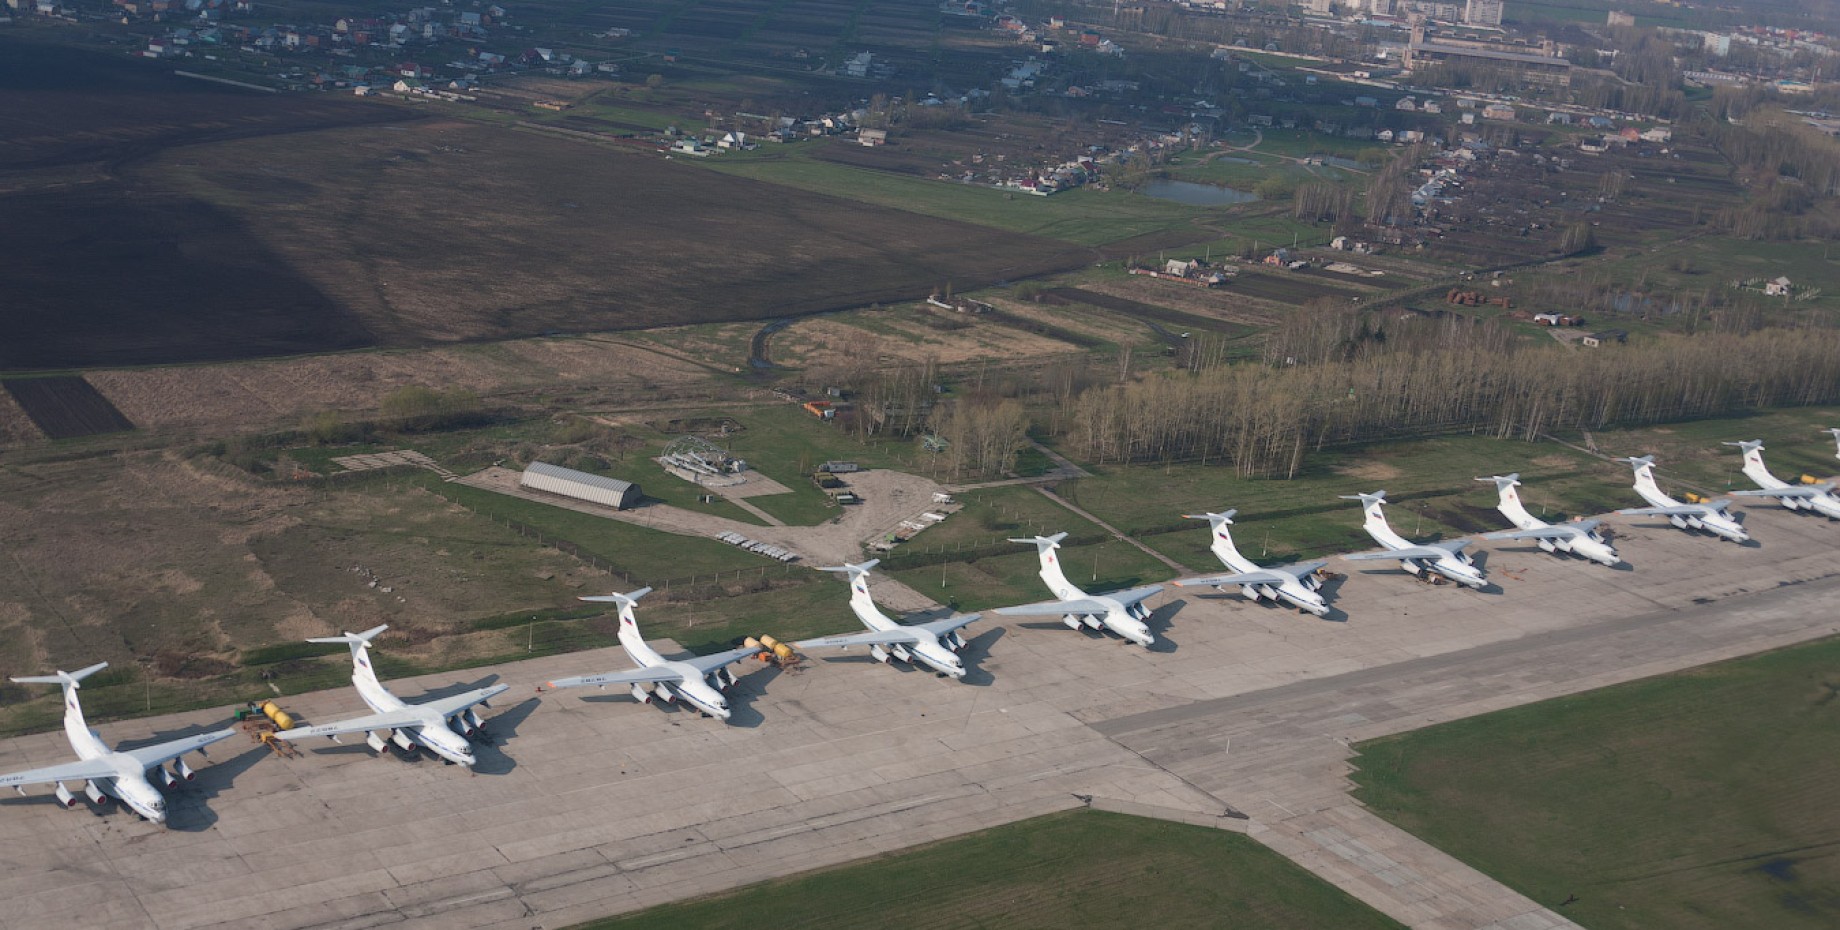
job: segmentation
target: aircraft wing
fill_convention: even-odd
[[[437,714],[444,718],[450,717],[477,704],[483,704],[491,698],[509,689],[509,685],[497,684],[488,687],[445,698],[412,705],[412,707],[421,711],[423,718]]]
[[[85,760],[31,770],[0,775],[0,787],[19,787],[25,785],[69,781],[79,781],[112,777],[120,774],[104,760]]]
[[[1104,614],[1110,611],[1112,605],[1090,598],[1041,602],[1033,604],[1001,608],[995,611],[998,615],[1011,616],[1060,616],[1070,614]]]
[[[795,648],[840,648],[861,645],[913,644],[919,639],[912,631],[905,629],[868,631],[849,634],[844,634],[799,641],[793,644]]]
[[[735,662],[760,653],[762,649],[758,647],[751,648],[743,647],[723,652],[694,658],[685,661],[703,674],[707,674]]]
[[[1675,516],[1700,516],[1715,510],[1723,510],[1722,506],[1688,504],[1684,505],[1625,509],[1615,511],[1619,514],[1624,515]]]
[[[1428,548],[1438,550],[1450,555],[1454,555],[1470,545],[1471,541],[1468,538],[1431,543]]]
[[[611,672],[594,675],[580,676],[553,680],[547,683],[547,687],[556,688],[614,685],[679,681],[683,678],[678,672],[666,667],[642,667],[619,672]]]
[[[1138,603],[1159,593],[1164,589],[1160,584],[1109,593],[1102,596],[1108,599],[1114,600],[1126,606]]]
[[[1282,584],[1296,576],[1266,569],[1252,572],[1203,576],[1176,580],[1172,583],[1179,587],[1275,584]]]
[[[384,730],[421,725],[424,715],[414,706],[401,710],[352,718],[332,723],[277,731],[274,736],[291,741],[320,736],[330,737],[350,732]]]
[[[914,625],[915,628],[927,630],[936,637],[944,636],[981,619],[980,613],[956,615],[939,620]]]
[[[233,727],[127,751],[124,753],[133,758],[145,770],[164,763],[190,752],[201,750],[205,747],[231,737],[237,732]]]
[[[1803,485],[1776,489],[1741,490],[1731,492],[1734,496],[1809,499],[1826,495],[1832,489],[1830,485]]]
[[[1438,559],[1451,554],[1451,550],[1430,546],[1411,546],[1399,549],[1343,555],[1343,559],[1359,561],[1392,559],[1397,560],[1426,559]]]
[[[1591,519],[1577,522],[1552,525],[1534,529],[1502,531],[1485,534],[1483,538],[1492,540],[1511,539],[1562,539],[1585,536],[1602,523],[1600,520]]]

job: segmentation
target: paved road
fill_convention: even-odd
[[[226,743],[192,786],[174,795],[170,831],[115,812],[64,811],[44,796],[0,799],[0,926],[340,928],[494,926],[549,929],[1085,804],[1239,828],[1414,928],[1563,927],[1559,917],[1368,814],[1346,794],[1347,742],[1816,636],[1840,630],[1840,527],[1775,509],[1756,509],[1749,520],[1762,547],[1745,548],[1619,521],[1619,546],[1638,568],[1621,572],[1514,547],[1485,546],[1505,594],[1428,587],[1388,569],[1356,573],[1331,592],[1352,620],[1337,624],[1235,599],[1165,598],[1156,612],[1164,643],[1151,652],[1045,623],[973,626],[972,675],[961,683],[871,663],[859,655],[812,659],[801,672],[747,671],[731,726],[633,702],[622,692],[533,693],[534,682],[628,665],[610,649],[395,683],[405,697],[503,680],[514,685],[490,714],[499,745],[481,748],[477,775],[434,763],[374,757],[362,746],[319,744],[288,761],[246,744]],[[102,725],[106,739],[133,739],[222,725],[221,711]],[[68,760],[60,733],[0,741],[0,771]],[[283,704],[314,723],[361,711],[354,694],[340,690],[288,696]]]

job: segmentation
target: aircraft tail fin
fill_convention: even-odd
[[[618,605],[618,614],[620,621],[619,638],[621,642],[629,651],[646,648],[636,625],[635,608],[638,600],[653,590],[648,586],[625,594],[617,593],[595,596],[584,596],[577,598],[584,602],[613,603]]]
[[[330,637],[311,638],[306,641],[311,643],[344,644],[350,648],[354,669],[354,677],[367,677],[375,683],[376,676],[367,655],[370,642],[387,629],[388,625],[384,624],[359,633],[346,632],[338,636]]]
[[[1526,529],[1538,522],[1526,510],[1515,488],[1521,484],[1518,473],[1511,473],[1507,475],[1481,477],[1474,479],[1481,482],[1492,482],[1497,486],[1499,498],[1497,509],[1515,525]]]
[[[1027,538],[1012,538],[1010,542],[1034,544],[1037,548],[1040,565],[1039,575],[1057,598],[1068,600],[1086,597],[1085,593],[1068,581],[1055,554],[1063,540],[1069,535],[1065,531],[1048,536],[1038,536]]]
[[[867,578],[871,570],[881,563],[879,559],[872,559],[862,563],[846,563],[840,566],[820,567],[820,571],[845,574],[851,588],[851,604],[861,617],[865,611],[875,614],[879,614],[868,591]]]
[[[1237,509],[1229,509],[1221,513],[1184,514],[1184,518],[1207,520],[1212,530],[1212,539],[1210,547],[1218,559],[1228,566],[1237,568],[1241,562],[1246,561],[1240,555],[1227,527],[1235,524],[1233,518],[1237,513]]]

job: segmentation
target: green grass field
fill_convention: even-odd
[[[1727,928],[1832,928],[1840,921],[1840,758],[1832,743],[1840,722],[1840,638],[1463,720],[1360,745],[1357,796],[1375,812],[1591,930]]]
[[[1039,560],[1033,547],[1016,544],[1013,553],[889,570],[889,574],[935,600],[962,610],[979,610],[1052,599],[1052,595],[1038,576]],[[1125,542],[1111,540],[1095,544],[1066,546],[1059,552],[1068,580],[1091,593],[1100,593],[1159,582],[1173,577],[1175,571]]]
[[[929,180],[836,164],[813,158],[806,147],[791,150],[776,147],[748,156],[699,160],[699,166],[772,183],[816,191],[853,200],[1085,245],[1099,245],[1184,225],[1211,214],[1207,209],[1189,207],[1124,192],[1103,192],[1081,189],[1044,198],[983,187]]]
[[[586,924],[580,930],[635,930],[694,927],[702,930],[894,926],[1072,930],[1150,925],[1173,928],[1332,928],[1351,930],[1400,926],[1243,835],[1208,828],[1091,811],[1074,811],[1016,823],[902,853],[753,886],[711,898],[657,907],[637,914]]]

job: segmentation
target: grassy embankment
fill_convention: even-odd
[[[643,930],[647,928],[855,928],[894,918],[900,925],[917,927],[1098,928],[1128,926],[1148,919],[1162,927],[1335,928],[1351,930],[1400,926],[1245,836],[1202,827],[1089,811],[1075,811],[1016,823],[907,852],[756,885],[729,894],[663,906],[582,926],[579,930]]]
[[[1839,639],[1830,640],[1486,715],[1361,744],[1357,795],[1371,810],[1592,930],[1651,928],[1828,928],[1840,923],[1840,806],[1840,756],[1833,751],[1832,736],[1840,722]]]

